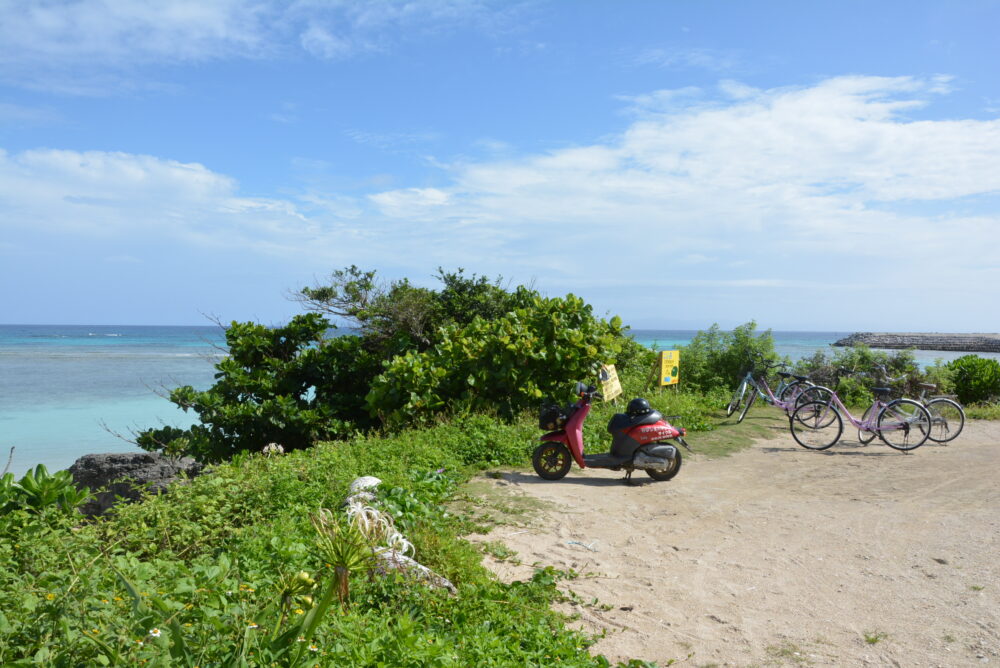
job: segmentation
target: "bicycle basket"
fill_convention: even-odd
[[[539,428],[550,431],[561,429],[565,424],[568,418],[565,410],[556,404],[543,404],[539,410]]]

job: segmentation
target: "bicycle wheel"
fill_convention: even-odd
[[[812,401],[817,401],[825,403],[829,403],[833,395],[833,391],[824,386],[815,385],[811,385],[804,388],[795,398],[795,406],[797,407]]]
[[[931,418],[931,426],[929,439],[938,443],[946,443],[957,437],[964,427],[965,419],[964,411],[961,405],[954,401],[946,398],[939,398],[926,401],[925,406]]]
[[[739,385],[734,393],[730,402],[727,408],[727,416],[731,416],[739,407],[747,388],[747,384],[744,379]]]
[[[741,423],[744,419],[757,397],[757,392],[752,389],[750,395],[746,400],[744,404],[743,408],[738,418],[737,423]]]
[[[917,448],[927,440],[931,430],[931,418],[926,408],[918,402],[910,399],[896,399],[888,404],[881,412],[878,417],[877,424],[878,435],[886,444],[895,449],[903,451],[907,451]]]
[[[782,402],[790,402],[793,398],[799,394],[805,389],[814,385],[809,381],[802,381],[796,380],[784,387],[781,391],[778,397]]]
[[[872,442],[877,435],[875,431],[870,431],[859,429],[858,432],[858,439],[861,443],[866,445]],[[866,410],[862,418],[862,423],[867,423],[871,415],[874,405],[873,403]]]
[[[830,447],[838,441],[843,431],[843,421],[837,410],[826,403],[817,401],[805,403],[797,408],[790,419],[790,427],[793,437],[798,444],[805,448],[813,450],[824,450]]]

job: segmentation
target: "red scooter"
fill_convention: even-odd
[[[665,481],[674,478],[681,468],[682,458],[679,449],[666,441],[675,440],[690,451],[690,447],[685,441],[686,429],[673,427],[658,411],[653,410],[645,399],[633,399],[628,405],[626,413],[618,413],[609,421],[608,430],[612,435],[611,452],[589,455],[584,453],[583,424],[590,411],[592,399],[603,399],[595,387],[578,383],[576,387],[578,402],[561,410],[558,406],[543,407],[540,413],[540,427],[549,431],[539,439],[543,442],[535,450],[532,459],[534,471],[545,480],[559,480],[570,471],[574,460],[581,468],[601,468],[626,471],[625,480],[630,482],[632,472],[637,469],[643,470],[654,480]]]

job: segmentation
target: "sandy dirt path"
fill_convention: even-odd
[[[928,444],[907,455],[876,444],[865,447],[845,439],[826,452],[805,451],[788,436],[763,441],[727,459],[710,460],[688,457],[673,482],[654,482],[639,473],[635,487],[621,483],[622,473],[575,469],[562,481],[546,482],[528,472],[510,472],[491,482],[511,495],[527,495],[550,503],[549,509],[529,527],[500,526],[482,540],[501,541],[519,554],[520,565],[487,557],[488,564],[505,580],[529,578],[534,564],[575,570],[582,576],[565,584],[582,602],[560,604],[564,612],[579,613],[579,625],[591,632],[607,631],[593,649],[613,660],[638,658],[666,663],[673,658],[694,666],[816,665],[821,666],[957,666],[1000,665],[1000,422],[976,422],[948,447]]]

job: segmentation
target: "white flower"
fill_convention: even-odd
[[[161,632],[159,628],[154,628],[149,631],[149,636],[153,637],[154,638],[158,638],[161,636]]]

